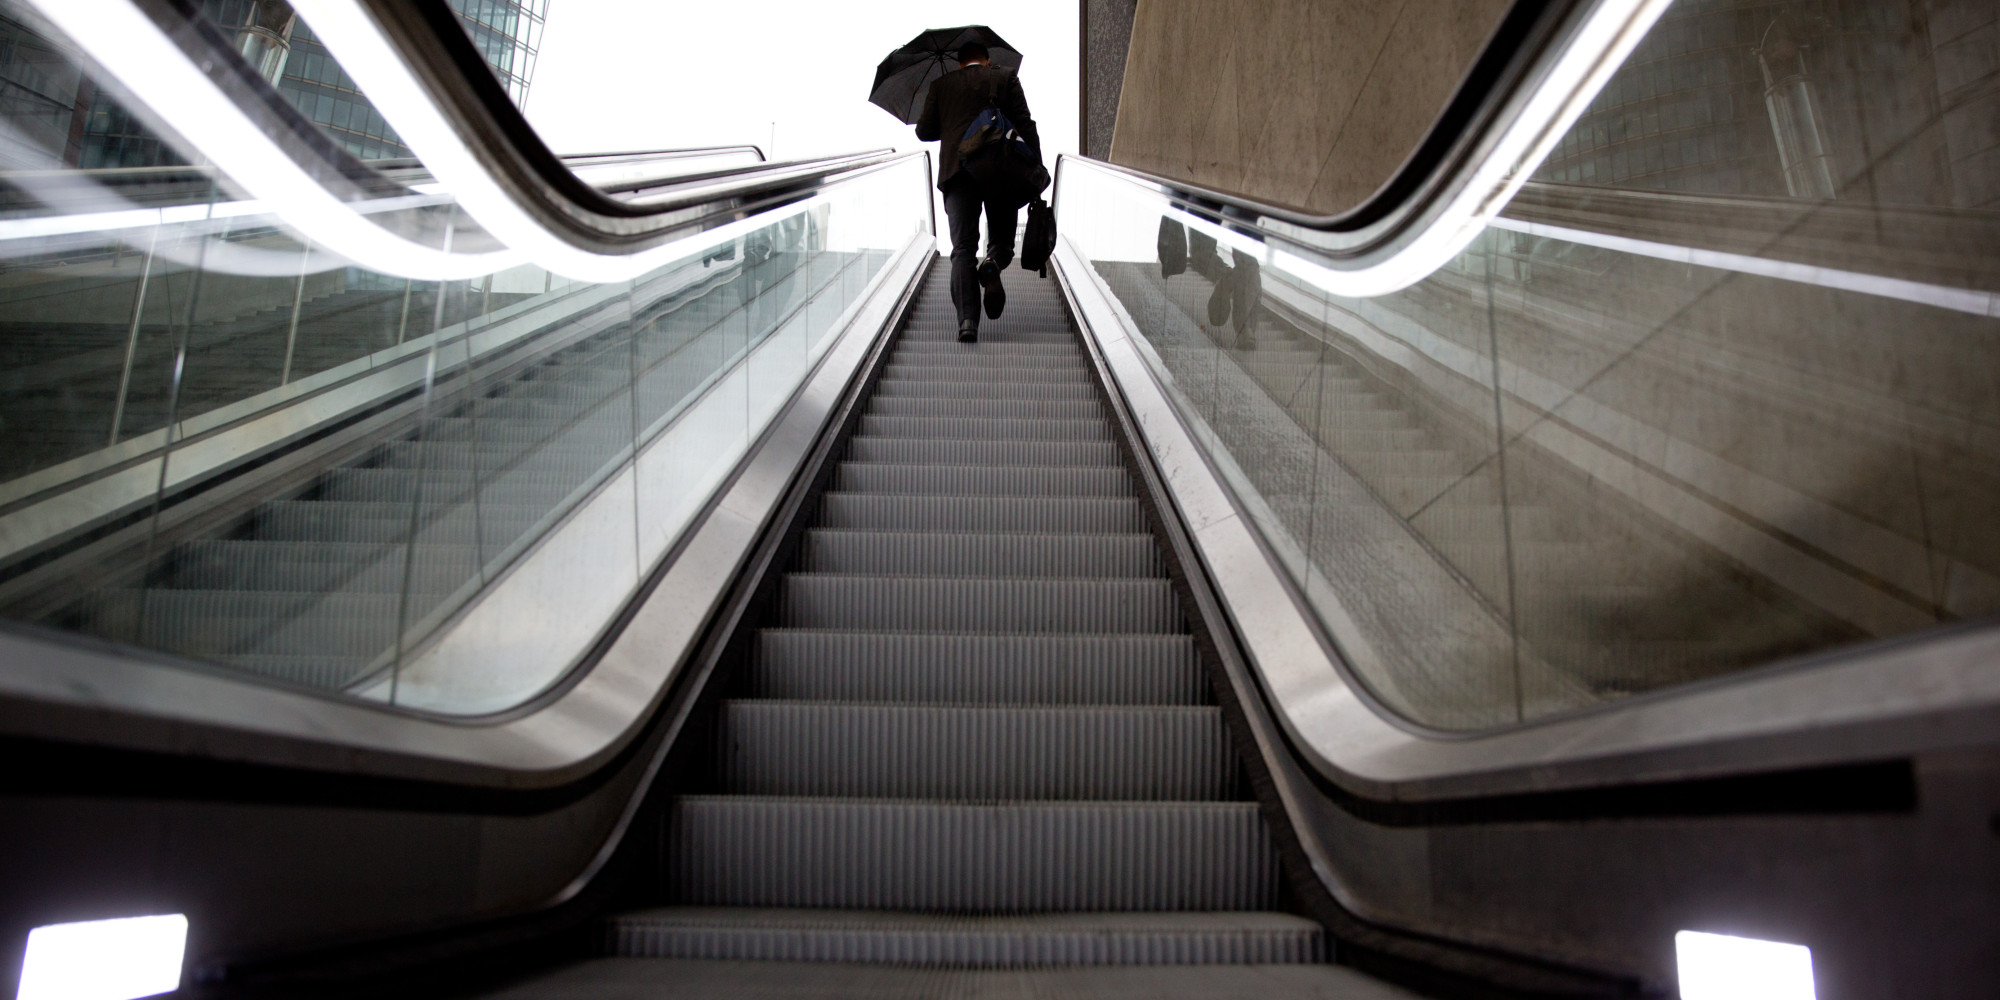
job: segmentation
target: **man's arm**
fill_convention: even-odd
[[[1003,95],[1001,109],[1040,156],[1041,150],[1038,129],[1031,116],[1019,78],[1015,75],[1011,77]]]
[[[938,107],[938,99],[939,81],[933,81],[932,85],[928,88],[923,108],[916,125],[916,136],[921,141],[937,141],[940,137],[940,129]]]

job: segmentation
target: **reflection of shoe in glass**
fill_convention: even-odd
[[[1188,263],[1188,242],[1185,230],[1181,223],[1171,218],[1162,217],[1156,242],[1156,249],[1163,279],[1170,278],[1185,271]]]
[[[974,319],[965,319],[960,321],[957,339],[961,342],[975,342],[978,334],[978,322]]]
[[[1005,307],[1006,297],[1000,274],[1001,268],[990,258],[985,258],[978,264],[977,273],[983,292],[984,309],[988,318],[996,319],[1000,317]]]
[[[1232,288],[1236,276],[1234,271],[1226,271],[1216,282],[1207,306],[1209,325],[1220,328],[1229,321],[1234,294]]]
[[[1259,266],[1255,259],[1240,254],[1232,276],[1232,304],[1235,326],[1241,342],[1254,346],[1254,333],[1261,304],[1261,276]]]

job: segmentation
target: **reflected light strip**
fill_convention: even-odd
[[[486,275],[522,262],[519,251],[455,254],[410,241],[378,227],[322,187],[241,112],[229,98],[151,20],[124,0],[25,0],[89,54],[102,70],[116,78],[130,94],[143,95],[149,107],[257,200],[279,207],[283,221],[317,244],[378,271],[421,280],[457,280]]]
[[[1500,217],[1489,222],[1494,228],[1670,261],[1906,301],[1980,316],[2000,317],[2000,294],[1952,287],[1729,252],[1694,248]]]
[[[525,211],[466,143],[368,14],[351,0],[294,0],[293,6],[308,23],[317,39],[325,45],[426,167],[456,197],[463,208],[492,236],[523,251],[532,262],[571,279],[598,282],[630,280],[688,252],[672,243],[625,255],[599,254],[573,245]]]
[[[242,200],[204,204],[177,205],[158,208],[137,208],[32,217],[0,219],[0,242],[173,225],[186,225],[269,214],[284,222],[283,216],[262,200]],[[405,209],[439,206],[451,203],[447,197],[404,196],[373,200],[353,206],[359,214],[376,214]],[[107,194],[106,204],[124,200]]]
[[[1587,230],[1516,220],[1502,216],[1489,220],[1486,225],[1498,229],[1669,261],[1904,301],[1986,317],[2000,317],[2000,293],[1952,287],[1776,259],[1657,242]],[[1354,272],[1340,272],[1287,249],[1282,242],[1268,242],[1171,205],[1161,209],[1156,193],[1121,175],[1112,175],[1127,182],[1111,189],[1148,209],[1307,281],[1311,285],[1338,296],[1354,298],[1371,297],[1339,289]]]

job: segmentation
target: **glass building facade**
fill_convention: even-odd
[[[292,33],[290,54],[277,87],[285,97],[351,153],[362,159],[402,158],[413,154],[360,89],[306,25],[300,23]]]
[[[275,78],[273,83],[289,101],[351,154],[363,159],[403,158],[413,155],[377,109],[302,20],[296,19],[282,0],[203,0],[202,7],[212,22],[244,39],[245,53]],[[122,108],[112,96],[98,91],[81,76],[65,89],[71,105],[48,112],[53,118],[81,119],[66,138],[63,163],[86,168],[158,166],[181,163],[175,152]],[[518,107],[526,105],[549,0],[450,0],[466,30]],[[8,81],[2,100],[33,99],[32,60],[10,58],[0,50],[0,78]],[[21,27],[6,37],[35,35]],[[43,96],[59,105],[62,92]],[[256,59],[251,48],[261,48],[266,58]]]
[[[548,0],[450,0],[450,5],[459,15],[476,47],[481,51],[518,107],[525,108],[546,16]]]
[[[72,60],[37,32],[12,17],[0,16],[0,113],[11,126],[0,135],[0,170],[33,170],[58,168],[64,164],[66,150],[73,156],[72,126],[81,105],[88,107],[90,86]]]

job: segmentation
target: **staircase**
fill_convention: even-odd
[[[1273,841],[1242,774],[1096,390],[1086,356],[1061,311],[1055,283],[1008,271],[1010,309],[971,345],[958,344],[943,262],[930,274],[767,621],[720,712],[710,790],[675,801],[664,846],[667,906],[613,917],[607,938],[613,955],[652,958],[872,962],[958,967],[1317,962],[1325,956],[1319,925],[1281,911]]]

